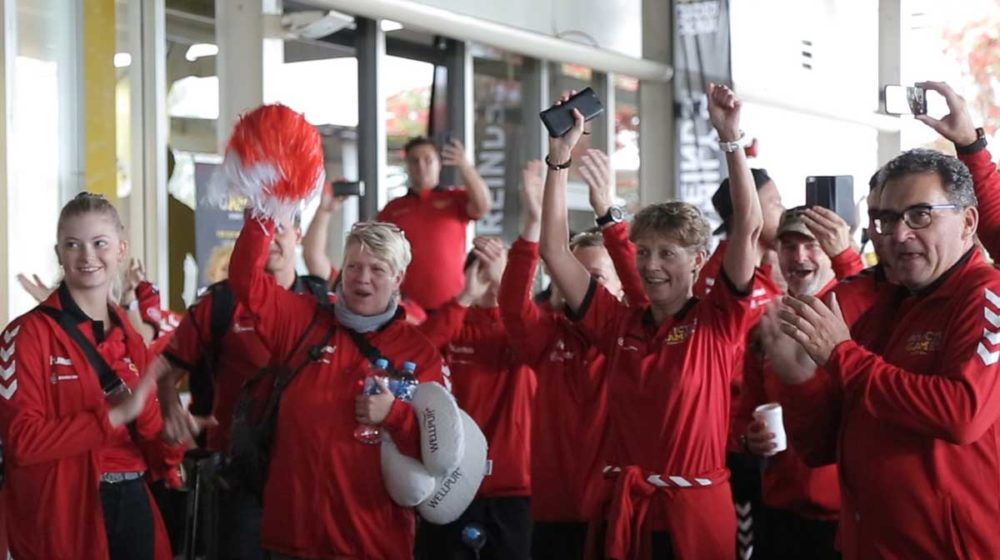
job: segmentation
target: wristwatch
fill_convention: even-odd
[[[615,223],[619,223],[624,221],[624,212],[621,206],[612,205],[614,206],[610,206],[606,214],[595,219],[597,226],[602,227]]]
[[[752,143],[752,139],[742,131],[740,131],[740,136],[737,140],[730,142],[719,141],[718,145],[720,150],[727,153],[732,153],[743,149]]]
[[[963,155],[971,155],[985,148],[987,144],[984,128],[980,127],[976,129],[977,138],[976,141],[971,144],[964,146],[955,146],[957,153]]]

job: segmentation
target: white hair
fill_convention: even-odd
[[[346,243],[356,242],[379,259],[387,262],[395,274],[404,274],[412,259],[411,247],[403,231],[393,224],[381,222],[359,222],[354,225],[347,237]]]

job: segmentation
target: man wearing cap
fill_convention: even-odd
[[[757,513],[756,548],[763,558],[838,558],[834,543],[840,504],[836,465],[809,468],[793,448],[774,454],[774,434],[765,430],[763,423],[753,419],[753,412],[760,405],[777,401],[780,382],[764,363],[760,341],[756,333],[751,333],[751,344],[745,360],[743,383],[739,406],[733,420],[733,432],[740,435],[741,447],[752,455],[771,458],[764,464],[762,476],[762,500],[765,507]],[[851,248],[841,251],[838,245],[820,243],[819,228],[810,229],[809,223],[838,219],[835,213],[819,208],[796,207],[782,213],[777,229],[777,252],[779,265],[790,295],[823,297],[843,278],[859,273],[863,265],[857,252]],[[849,236],[848,224],[839,219],[838,229],[841,239]]]

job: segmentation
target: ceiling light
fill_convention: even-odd
[[[398,30],[403,29],[403,25],[397,21],[385,19],[382,19],[380,22],[381,31],[386,33]]]

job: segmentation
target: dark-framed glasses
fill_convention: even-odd
[[[881,235],[892,233],[901,221],[911,230],[926,229],[933,221],[933,212],[941,210],[959,210],[962,206],[952,203],[946,204],[919,204],[908,207],[901,212],[897,212],[889,210],[879,210],[871,214],[873,226],[876,232]]]

